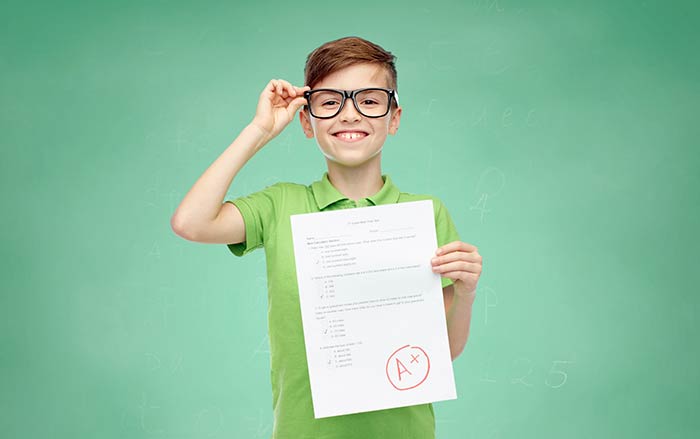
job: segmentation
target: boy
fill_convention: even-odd
[[[435,197],[401,193],[388,176],[381,174],[381,151],[387,135],[397,133],[402,109],[397,101],[394,56],[377,45],[361,38],[347,37],[326,43],[308,55],[305,70],[305,87],[297,87],[284,80],[271,80],[261,94],[253,120],[201,176],[184,198],[171,220],[172,230],[187,240],[209,243],[225,243],[233,254],[240,256],[261,246],[265,247],[268,281],[268,314],[274,418],[272,438],[434,438],[435,427],[432,403],[318,419],[314,419],[306,358],[289,217],[296,214],[428,199],[433,199],[439,248],[432,262],[434,272],[441,273],[450,347],[453,360],[460,354],[467,340],[476,285],[481,272],[482,259],[474,246],[460,241],[446,208]],[[326,159],[328,169],[321,179],[309,185],[278,183],[250,195],[221,203],[235,176],[249,159],[288,125],[301,106],[300,121],[306,137],[314,137]]]

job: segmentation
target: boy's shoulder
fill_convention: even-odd
[[[270,185],[267,187],[273,187],[278,189],[279,190],[306,190],[308,186],[303,184],[299,183],[285,181],[281,181]]]
[[[399,202],[415,201],[430,200],[435,200],[439,201],[440,199],[438,197],[431,194],[421,193],[414,193],[400,191]]]
[[[291,182],[282,181],[269,184],[264,187],[255,193],[270,193],[300,192],[304,192],[308,190],[309,186],[303,184]]]
[[[432,194],[418,193],[400,192],[398,202],[409,202],[416,201],[433,200],[433,205],[434,211],[436,215],[440,213],[446,209],[444,204],[440,198]]]

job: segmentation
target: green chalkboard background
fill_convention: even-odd
[[[468,345],[454,364],[459,398],[435,404],[438,438],[688,438],[700,435],[698,362],[700,165],[698,5],[694,2],[633,1],[521,2],[502,0],[343,3],[123,1],[119,2],[14,2],[0,5],[0,118],[2,201],[2,294],[0,304],[0,436],[4,438],[270,438],[272,423],[264,250],[237,259],[222,245],[192,243],[175,235],[168,222],[186,191],[252,118],[260,91],[270,79],[280,77],[302,86],[305,55],[322,43],[348,34],[369,38],[396,54],[403,116],[400,130],[384,147],[383,168],[403,191],[434,194],[445,202],[464,240],[478,246],[484,260]],[[244,167],[226,196],[244,195],[278,181],[309,183],[321,177],[325,163],[313,139],[305,139],[296,121]]]

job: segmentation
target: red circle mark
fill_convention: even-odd
[[[425,351],[421,347],[417,346],[406,345],[399,348],[392,353],[387,360],[385,368],[385,372],[388,380],[395,389],[400,391],[412,389],[422,384],[427,378],[429,374],[430,368],[430,361],[429,357]],[[397,386],[393,381],[389,372],[389,368],[392,358],[394,358],[397,353],[406,348],[408,348],[420,350],[423,354],[427,362],[427,369],[423,378],[417,383],[412,386],[402,388]],[[410,370],[406,372],[410,374]]]

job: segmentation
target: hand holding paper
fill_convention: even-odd
[[[434,273],[438,273],[443,277],[449,278],[454,280],[455,290],[455,294],[462,295],[468,297],[473,301],[475,297],[477,283],[482,271],[482,258],[476,246],[460,241],[454,241],[436,250],[436,256],[431,259]]]

